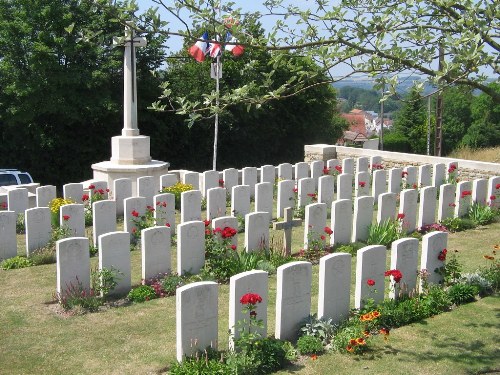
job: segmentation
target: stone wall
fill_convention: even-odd
[[[304,160],[308,162],[319,160],[339,159],[378,156],[382,157],[385,169],[397,167],[402,167],[411,165],[416,166],[427,164],[458,162],[460,177],[461,179],[470,180],[481,178],[488,178],[492,176],[500,176],[500,164],[459,159],[412,154],[375,150],[320,144],[315,145],[305,145],[304,150]]]

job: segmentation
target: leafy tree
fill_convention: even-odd
[[[405,99],[405,102],[402,108],[396,115],[394,122],[395,131],[403,135],[407,138],[409,144],[412,152],[423,154],[426,152],[427,127],[426,122],[426,115],[424,101],[417,90],[412,90]]]
[[[5,0],[0,3],[0,87],[0,113],[2,152],[1,165],[29,170],[37,181],[59,185],[67,182],[82,180],[91,176],[90,164],[109,159],[110,137],[119,134],[122,127],[121,113],[123,86],[122,75],[123,49],[111,47],[112,37],[123,35],[123,26],[111,20],[118,15],[119,10],[117,6],[109,12],[102,12],[97,1],[83,0]],[[152,79],[149,70],[158,67],[158,45],[152,42],[145,52],[139,50],[138,77],[157,88],[160,81]],[[143,109],[147,105],[139,103]],[[156,89],[155,96],[160,92]]]
[[[443,154],[445,155],[449,153],[459,146],[463,138],[471,124],[472,120],[471,115],[471,105],[473,98],[471,90],[463,87],[451,87],[444,90],[443,95],[443,142],[442,140]]]

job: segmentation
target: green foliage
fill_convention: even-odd
[[[482,297],[493,293],[493,287],[492,283],[481,274],[481,272],[471,273],[463,274],[462,277],[461,282],[467,284],[471,285],[476,287],[478,291],[478,294]]]
[[[484,205],[477,202],[474,202],[470,207],[468,213],[468,218],[477,226],[482,225],[486,225],[490,223],[494,220],[497,215],[497,213],[489,206]]]
[[[48,246],[41,248],[34,251],[30,254],[29,258],[32,263],[32,265],[38,265],[51,264],[56,263],[56,252],[54,248],[50,246]]]
[[[161,279],[161,286],[164,291],[167,295],[175,295],[177,288],[183,285],[184,285],[185,282],[183,277],[176,274],[170,274],[165,276],[165,277]]]
[[[233,373],[227,365],[219,357],[219,353],[214,350],[208,348],[203,352],[197,353],[191,357],[187,357],[181,362],[174,361],[171,365],[168,373],[172,375],[210,375],[214,374],[219,375],[232,375]]]
[[[427,289],[422,298],[422,302],[426,311],[426,315],[431,316],[436,315],[449,310],[452,304],[451,300],[447,293],[441,286],[437,285],[430,285]]]
[[[323,345],[328,345],[334,337],[336,326],[333,324],[331,319],[318,319],[316,313],[308,317],[303,327],[301,327],[300,332],[301,335],[312,336],[320,339]]]
[[[366,241],[368,245],[383,245],[389,247],[392,243],[392,242],[401,238],[405,235],[404,234],[401,228],[401,222],[397,220],[392,219],[388,219],[383,222],[371,224],[369,228],[369,233],[367,241]]]
[[[102,300],[92,289],[88,290],[84,288],[78,278],[75,283],[71,283],[60,293],[56,293],[55,296],[60,305],[67,311],[75,309],[76,307],[80,307],[86,311],[93,312],[97,311],[102,304]]]
[[[30,259],[29,259],[24,256],[15,256],[15,257],[2,260],[0,264],[0,268],[4,270],[14,269],[18,269],[32,266],[33,265]]]
[[[445,286],[453,285],[459,281],[461,277],[461,273],[463,266],[459,262],[457,256],[454,254],[452,254],[447,256],[446,262],[443,266],[435,270],[435,271],[443,277],[443,282]]]
[[[25,232],[25,225],[24,214],[18,214],[16,220],[16,234],[24,234]]]
[[[305,355],[316,354],[321,354],[324,350],[322,342],[319,338],[312,336],[305,335],[300,337],[297,342],[297,348],[300,354]]]
[[[419,296],[411,298],[402,295],[398,300],[390,299],[385,299],[381,304],[377,306],[381,314],[379,320],[380,326],[391,327],[399,327],[413,323],[429,317],[426,305]]]
[[[451,86],[443,91],[443,110],[442,129],[443,133],[442,148],[443,155],[447,155],[457,147],[461,142],[472,122],[471,113],[471,104],[473,99],[473,95],[470,89],[458,86],[452,87]]]
[[[456,217],[451,217],[443,219],[440,223],[444,226],[445,226],[448,231],[453,233],[458,232],[473,228],[474,226],[471,222],[462,218]]]
[[[365,328],[357,316],[353,317],[353,318],[343,321],[336,332],[332,342],[332,348],[336,351],[343,353],[349,352],[347,349],[351,340],[364,337]],[[359,353],[363,352],[366,348],[366,346],[353,346],[354,353]]]
[[[478,274],[488,281],[491,285],[494,292],[498,292],[500,289],[500,263],[496,256],[495,252],[493,255],[485,255],[484,257],[487,263],[485,266],[481,267]]]
[[[394,128],[396,132],[405,136],[409,143],[411,152],[416,153],[425,154],[426,150],[427,129],[426,114],[424,103],[418,91],[412,90],[407,96],[406,101],[401,110],[398,112],[394,121]]]
[[[110,268],[103,268],[101,269],[95,268],[91,270],[91,289],[97,294],[105,297],[115,288],[117,284],[120,279],[120,272],[112,267]]]
[[[450,298],[451,302],[458,305],[475,301],[475,296],[479,293],[479,289],[476,286],[464,283],[458,283],[451,286],[447,291]]]
[[[339,244],[335,246],[334,245],[333,251],[336,252],[343,252],[351,254],[352,256],[356,256],[358,250],[365,246],[365,244],[358,242],[354,242],[356,243],[344,244]]]
[[[135,288],[134,288],[128,293],[127,297],[130,301],[138,303],[144,302],[156,298],[156,294],[154,288],[148,285],[141,285]]]
[[[396,131],[384,131],[384,137],[383,141],[384,145],[384,150],[396,152],[404,152],[406,153],[411,151],[410,143],[408,137],[401,133]]]

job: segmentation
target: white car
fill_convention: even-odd
[[[21,185],[26,184],[30,184],[34,182],[30,174],[26,172],[22,172],[16,169],[0,169],[0,186]]]

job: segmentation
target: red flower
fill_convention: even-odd
[[[467,190],[463,191],[462,190],[461,197],[462,198],[463,198],[472,194],[472,192]]]
[[[7,207],[7,203],[6,202],[2,202],[0,206],[2,209],[6,209]]]
[[[295,193],[299,192],[298,191],[298,188],[294,188],[293,191]]]
[[[68,215],[63,215],[63,219],[64,221],[68,221],[70,218],[70,216]]]
[[[251,312],[250,310],[249,316],[250,314],[250,318],[256,318],[257,314],[257,312],[253,310]]]
[[[386,271],[384,275],[387,277],[390,276],[392,276],[395,283],[399,283],[401,280],[403,276],[402,272],[396,269],[392,270],[390,270]]]
[[[135,227],[133,228],[132,229],[132,233],[136,233],[137,229]]]
[[[334,167],[336,168],[335,169],[340,173],[342,173],[342,167],[339,165],[338,165]]]
[[[153,212],[155,210],[154,207],[148,205],[147,208],[147,209],[149,212]]]
[[[328,175],[330,170],[326,167],[323,168],[323,173],[324,175]]]
[[[317,360],[318,356],[316,354],[312,354],[311,356],[311,360]]]
[[[417,184],[413,184],[412,187],[414,189],[418,188],[417,187]]]
[[[211,235],[211,233],[210,229],[205,229],[205,235]]]
[[[170,227],[170,224],[168,222],[164,225],[166,225],[166,227]]]
[[[134,210],[131,212],[132,216],[137,217],[139,217],[139,213],[135,210]]]
[[[488,198],[493,201],[494,200],[496,199],[496,196],[494,195],[492,195]]]
[[[354,352],[354,348],[352,346],[348,345],[347,344],[346,349],[348,352]]]
[[[209,226],[210,224],[210,220],[204,220],[205,227]]]
[[[358,183],[360,187],[365,187],[366,183],[367,182],[361,181]]]
[[[224,187],[224,180],[223,179],[219,179],[219,185],[220,187]]]
[[[234,250],[238,249],[237,248],[237,246],[233,244],[232,246],[231,244],[231,249]]]
[[[91,190],[95,189],[95,185],[92,184],[88,186],[88,189]]]
[[[457,205],[455,203],[451,203],[450,202],[449,207],[454,207]]]
[[[367,285],[369,286],[373,286],[375,285],[375,281],[372,279],[368,279],[367,281]]]
[[[496,183],[495,189],[500,189],[500,183],[498,183],[497,185]]]
[[[105,189],[106,192],[110,192],[110,189],[108,188]]]
[[[240,299],[240,303],[245,305],[252,304],[250,305],[255,305],[262,302],[262,298],[259,294],[251,293],[246,293],[248,294],[244,294]]]
[[[397,218],[397,220],[403,220],[405,218],[405,214],[403,213],[398,213]]]
[[[221,233],[222,231],[223,230],[219,227],[218,227],[214,229],[213,232],[214,233]]]
[[[333,232],[331,228],[327,226],[327,227],[324,228],[324,232],[329,235],[333,234]]]
[[[105,193],[104,189],[100,189],[98,190],[99,194],[103,195]]]
[[[446,259],[447,249],[443,249],[438,255],[438,260],[443,261],[447,260]]]
[[[322,239],[323,241],[327,238],[323,235],[321,235],[320,239],[321,237],[321,241]]]
[[[89,195],[87,194],[83,194],[82,197],[82,201],[84,202],[88,200],[89,200]]]
[[[407,171],[403,171],[402,174],[402,178],[406,177],[408,174],[408,172]]]
[[[316,194],[314,193],[310,193],[308,194],[306,195],[312,198],[315,198],[316,196]]]

